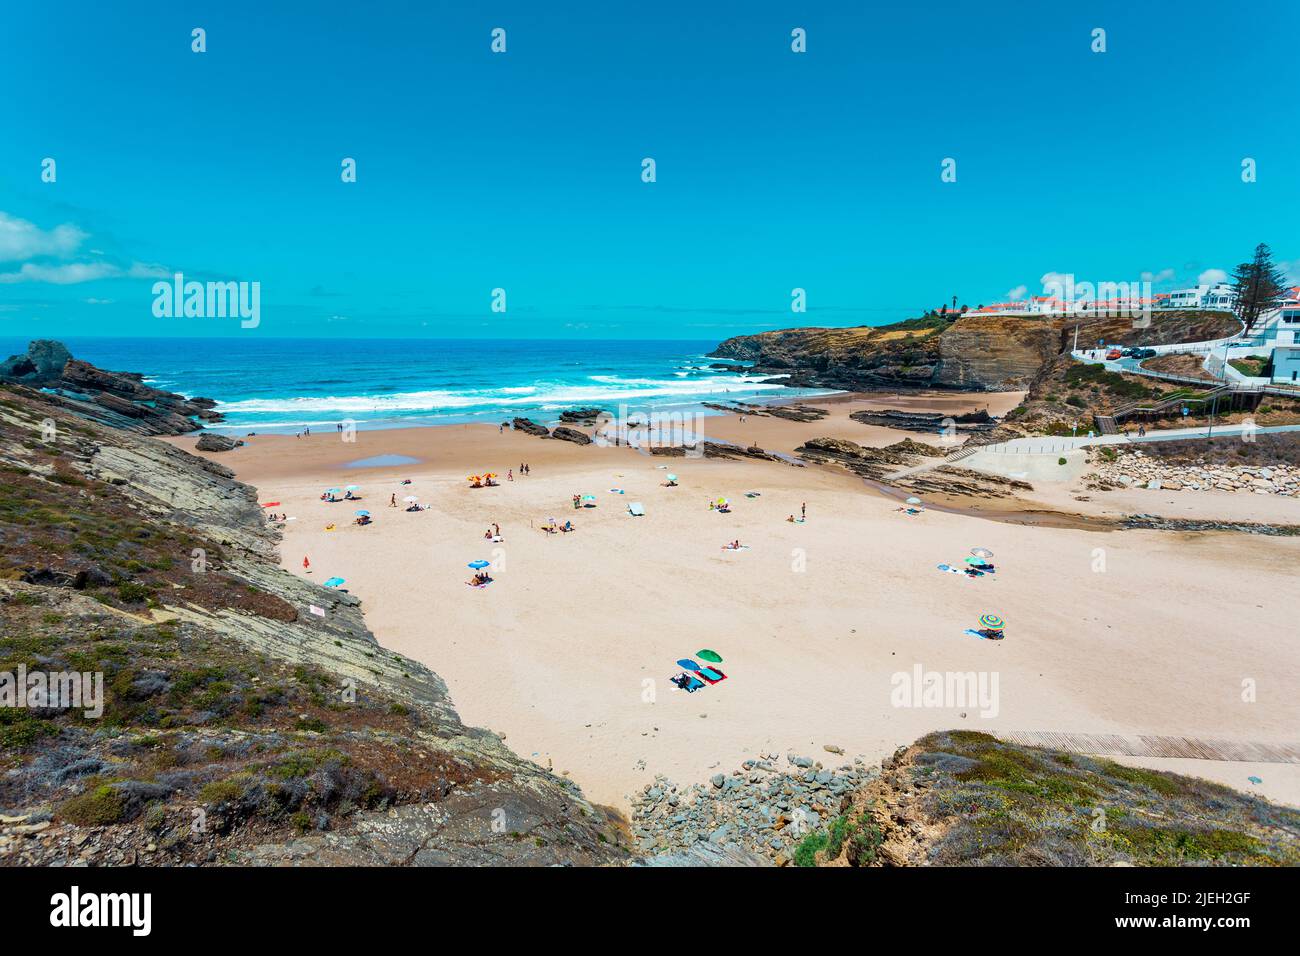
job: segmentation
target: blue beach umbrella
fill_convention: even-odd
[[[334,494],[339,493],[340,489],[336,487],[326,489],[326,493],[330,494]]]
[[[468,567],[472,569],[479,570],[490,566],[490,562],[481,559],[473,561],[468,564]]]
[[[359,490],[359,486],[354,484],[346,486],[345,490],[350,491],[355,491]]]
[[[366,510],[358,510],[353,513],[357,516],[370,516],[370,512]]]
[[[345,583],[345,579],[338,577],[332,577],[324,582],[324,586],[334,588],[338,587]]]

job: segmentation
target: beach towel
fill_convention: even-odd
[[[617,488],[610,488],[609,491],[610,493],[617,494],[621,495],[625,493],[623,489]]]
[[[976,637],[983,640],[1002,640],[1004,637],[990,637],[974,629],[965,629],[964,634]]]
[[[696,671],[695,674],[699,677],[711,684],[716,684],[726,679],[726,675],[720,671],[714,668],[708,668],[706,667]]]
[[[742,545],[738,547],[724,546],[723,545],[720,550],[731,551],[749,550],[751,547]]]
[[[477,584],[467,583],[466,582],[466,586],[477,589],[483,588],[493,583],[495,579]]]
[[[671,682],[680,689],[684,690],[688,693],[692,693],[706,686],[704,683],[689,675],[683,673],[669,679]]]

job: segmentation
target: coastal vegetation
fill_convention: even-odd
[[[887,762],[881,777],[860,791],[829,827],[805,838],[794,858],[801,865],[967,865],[1064,866],[1125,864],[1143,866],[1196,865],[1297,866],[1300,813],[1203,780],[1121,764],[1115,760],[1012,744],[985,733],[955,730],[928,735]]]

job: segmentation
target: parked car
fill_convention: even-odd
[[[1123,354],[1119,349],[1112,348],[1106,355],[1106,360],[1115,360],[1121,358]]]
[[[1131,357],[1135,359],[1142,360],[1156,356],[1158,354],[1155,349],[1145,348],[1134,348],[1131,352]]]

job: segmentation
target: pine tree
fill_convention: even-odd
[[[1248,334],[1264,314],[1280,306],[1288,294],[1285,276],[1273,263],[1269,247],[1261,242],[1256,248],[1253,260],[1237,266],[1233,273],[1234,286],[1237,297],[1234,309]]]

